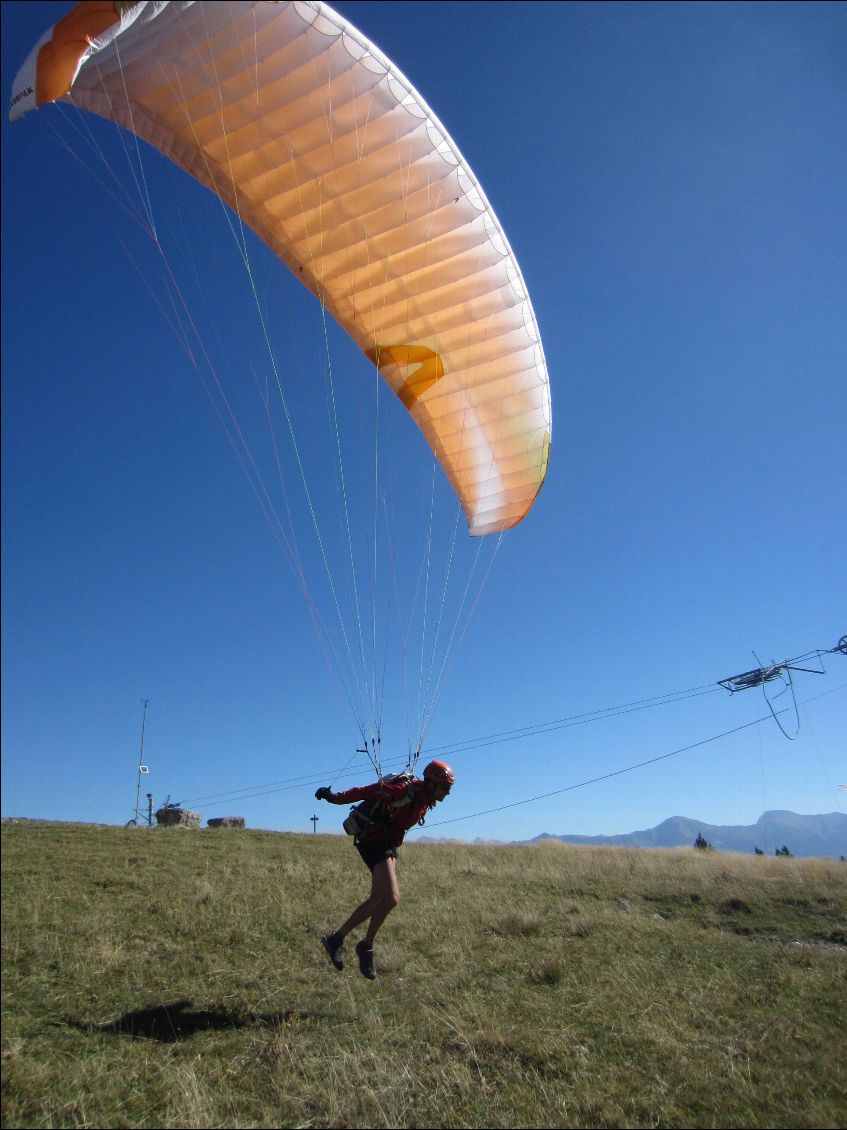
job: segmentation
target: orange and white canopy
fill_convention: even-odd
[[[546,475],[551,433],[551,407],[547,369],[535,318],[523,279],[505,235],[474,175],[436,117],[404,76],[375,46],[326,4],[315,2],[111,2],[81,2],[37,43],[16,81],[9,115],[14,119],[35,106],[62,98],[125,127],[150,143],[223,199],[315,294],[378,368],[418,424],[460,498],[473,536],[507,530],[528,514]]]

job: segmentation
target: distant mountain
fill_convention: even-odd
[[[847,814],[837,812],[815,815],[802,815],[787,811],[775,810],[764,813],[755,824],[747,826],[719,826],[681,816],[671,817],[652,829],[611,836],[559,835],[544,833],[527,842],[536,843],[551,839],[574,844],[672,848],[693,845],[699,833],[718,851],[752,853],[756,846],[768,854],[785,845],[797,857],[820,856],[836,857],[847,856]]]

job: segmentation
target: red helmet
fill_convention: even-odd
[[[442,784],[448,788],[451,788],[455,780],[455,775],[451,767],[442,761],[434,760],[428,764],[424,770],[423,777],[426,782],[430,782],[434,784]]]

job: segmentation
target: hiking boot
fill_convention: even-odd
[[[336,933],[322,937],[321,941],[328,954],[331,961],[337,970],[343,970],[343,960],[342,956],[343,944],[343,935]]]
[[[357,943],[355,947],[359,962],[359,966],[361,974],[369,979],[375,979],[377,975],[375,969],[373,948],[368,946],[366,942],[363,940]]]

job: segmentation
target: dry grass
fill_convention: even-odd
[[[353,960],[341,975],[332,970],[316,940],[366,892],[368,876],[346,842],[336,837],[9,824],[4,826],[4,1126],[335,1127],[665,1126],[834,1127],[847,1124],[847,987],[847,866],[833,861],[543,845],[536,847],[407,845],[400,854],[402,902],[378,940],[379,979],[371,984],[359,976]]]

